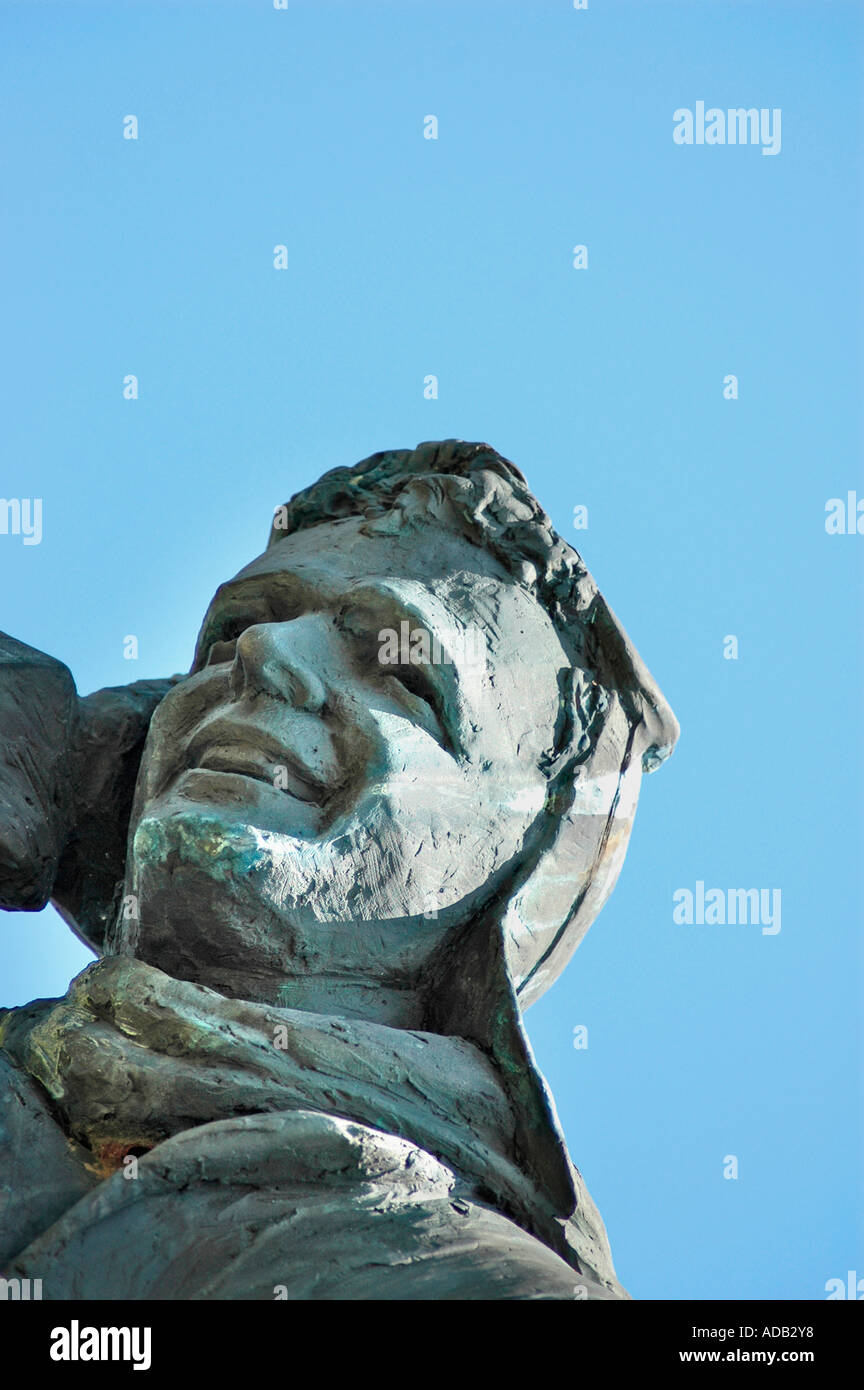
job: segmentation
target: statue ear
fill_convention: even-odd
[[[141,681],[122,687],[103,689],[78,701],[79,726],[71,776],[74,780],[71,826],[51,890],[51,901],[76,935],[99,955],[104,949],[106,932],[116,918],[125,870],[128,828],[135,784],[151,718],[162,698],[181,676],[161,680]]]

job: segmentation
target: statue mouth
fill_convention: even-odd
[[[262,783],[310,804],[319,804],[323,798],[318,790],[297,776],[286,763],[272,765],[267,769],[259,767],[256,760],[244,750],[214,747],[190,769],[239,775]]]
[[[294,754],[283,748],[264,748],[244,730],[236,729],[221,720],[218,725],[208,727],[190,746],[184,771],[199,770],[241,776],[263,784],[305,803],[320,805],[327,799],[331,790],[310,774]]]

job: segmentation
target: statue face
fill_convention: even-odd
[[[445,934],[474,915],[506,880],[531,825],[543,812],[547,784],[539,763],[551,744],[559,709],[558,671],[568,663],[549,616],[492,555],[436,523],[402,528],[352,517],[297,533],[273,546],[218,591],[206,616],[192,673],[166,696],[152,720],[136,792],[126,893],[138,906],[120,928],[120,946],[171,973],[238,996],[327,1012],[338,1011],[408,1026],[419,1021],[416,987],[424,964]]]

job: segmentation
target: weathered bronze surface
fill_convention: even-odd
[[[73,981],[66,997],[0,1012],[0,1272],[42,1281],[43,1298],[622,1299],[602,1223],[568,1154],[521,1023],[521,1011],[556,979],[613,887],[629,840],[641,776],[669,756],[678,734],[675,718],[573,549],[557,535],[518,470],[487,446],[451,440],[383,454],[328,474],[277,511],[267,550],[216,593],[201,630],[191,674],[79,697],[64,665],[0,635],[0,905],[34,911],[50,900],[101,957]]]

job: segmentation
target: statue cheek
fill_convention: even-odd
[[[427,898],[434,897],[441,908],[462,903],[520,850],[527,830],[543,807],[543,788],[502,783],[478,767],[431,767],[423,774],[391,781],[383,792],[378,789],[369,824],[372,838],[381,849],[380,865],[389,880],[382,885],[395,910],[426,913]],[[358,872],[366,877],[371,866],[364,863]]]

